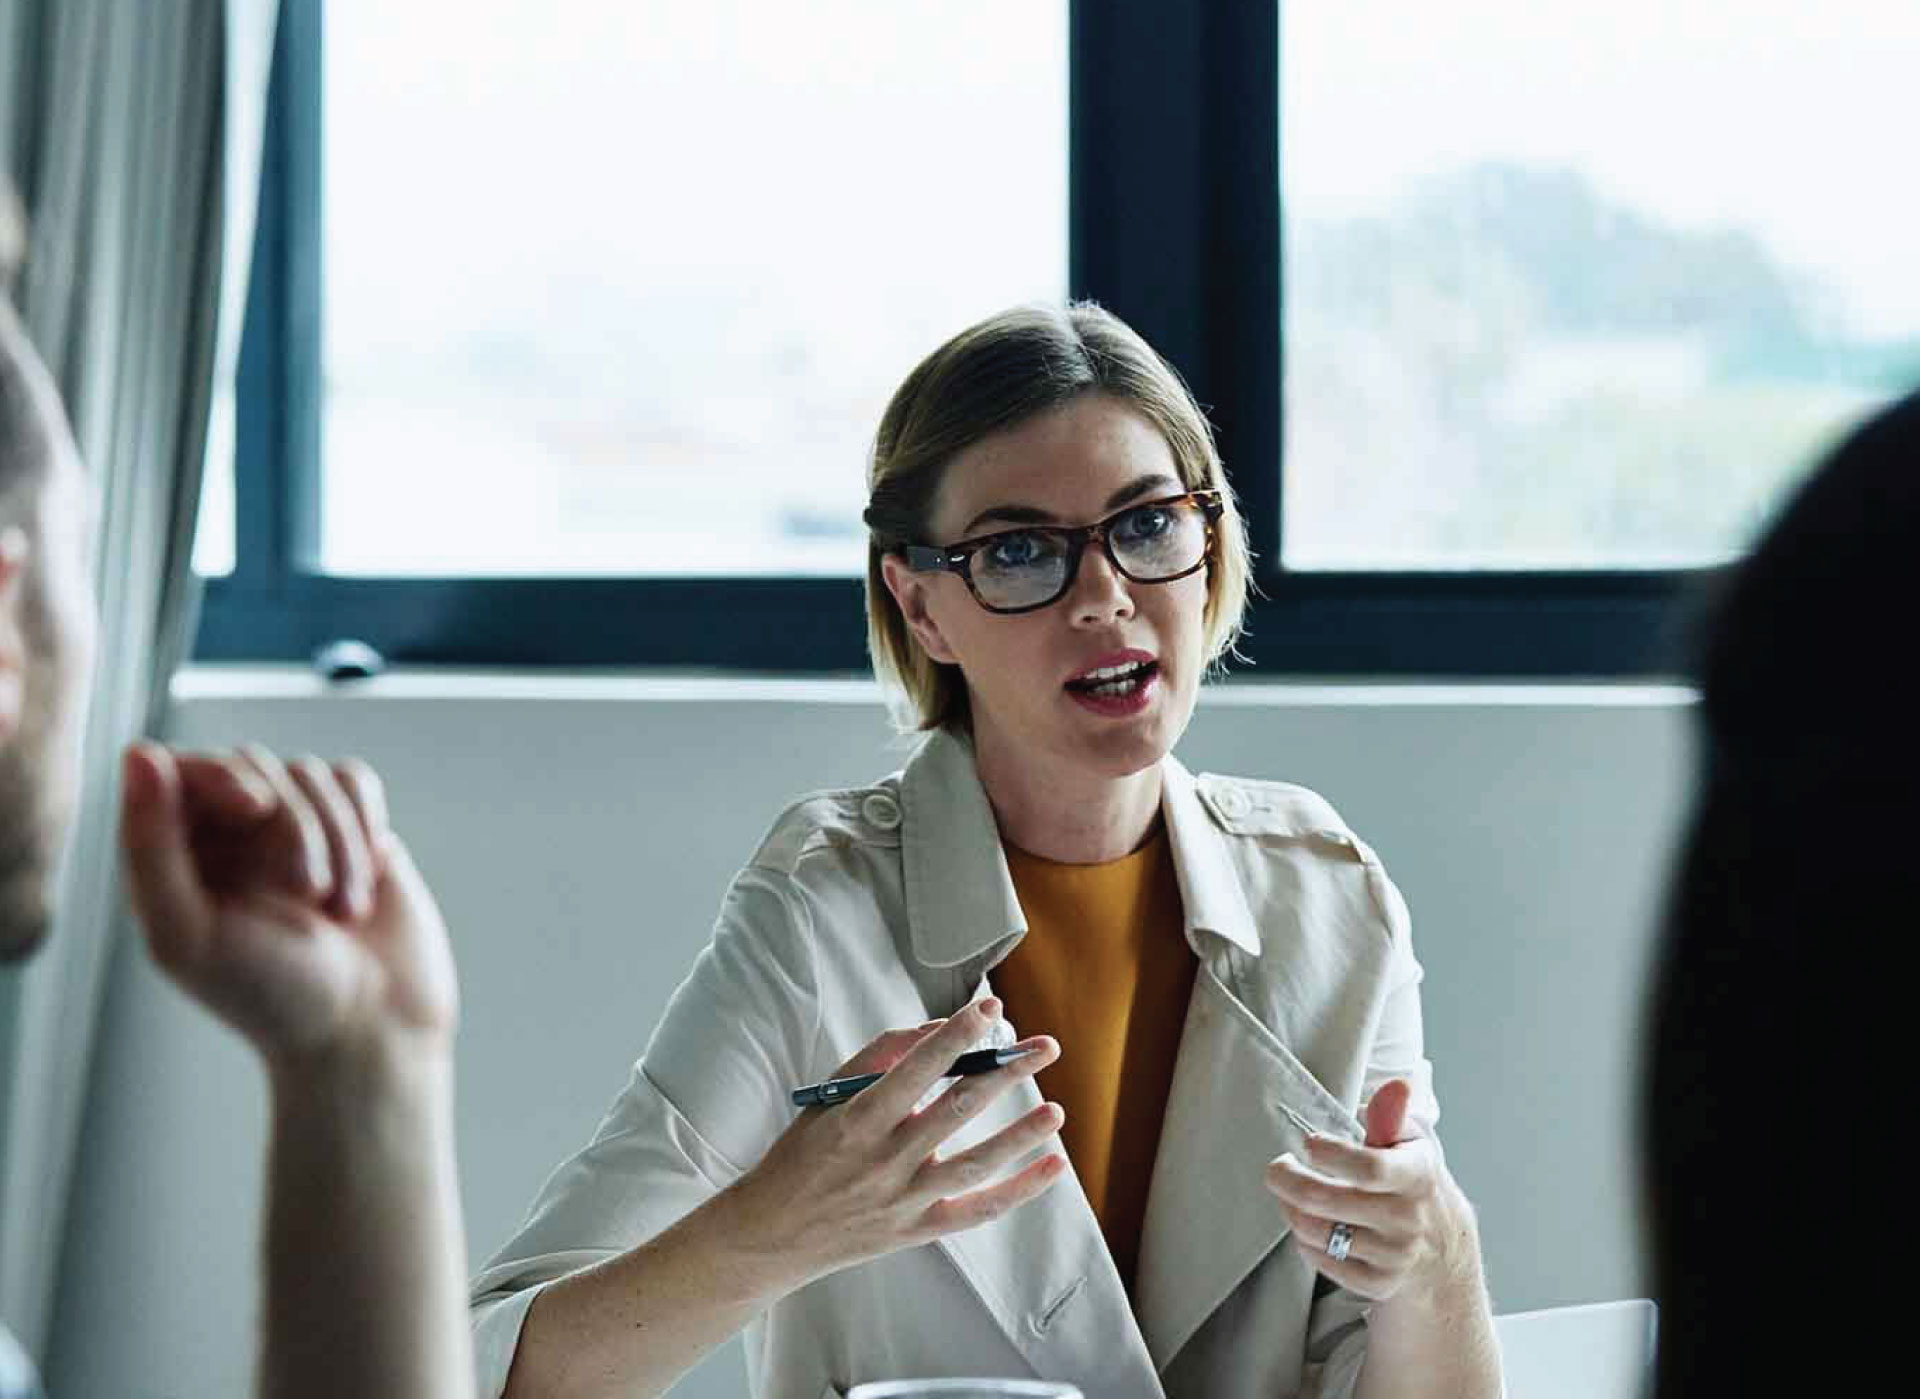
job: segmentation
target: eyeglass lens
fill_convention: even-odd
[[[1061,595],[1068,585],[1072,538],[1063,532],[1039,528],[1004,533],[972,554],[971,579],[981,601],[995,608],[1022,608],[1040,605]],[[1149,504],[1126,511],[1111,521],[1106,536],[1112,557],[1124,574],[1138,582],[1158,582],[1179,576],[1198,566],[1205,552],[1207,533],[1204,512],[1190,501],[1167,504]]]

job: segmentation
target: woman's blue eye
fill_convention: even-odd
[[[1128,541],[1145,541],[1154,539],[1168,532],[1173,526],[1173,512],[1162,505],[1139,508],[1124,515],[1118,523],[1115,532],[1120,539]]]
[[[1044,551],[1039,537],[1033,534],[1020,533],[1004,535],[985,548],[986,561],[991,567],[1002,569],[1018,568],[1030,565],[1038,560]]]

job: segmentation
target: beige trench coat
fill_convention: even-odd
[[[1075,1381],[1090,1399],[1269,1399],[1350,1394],[1366,1352],[1364,1302],[1321,1281],[1296,1250],[1262,1168],[1282,1152],[1302,1152],[1304,1127],[1357,1138],[1359,1105],[1391,1076],[1413,1082],[1413,1118],[1429,1132],[1437,1121],[1405,906],[1376,859],[1320,797],[1295,786],[1191,774],[1169,757],[1162,802],[1198,972],[1183,1031],[1145,1218],[1133,1306],[1072,1173],[1041,1198],[989,1225],[837,1273],[776,1302],[745,1334],[751,1388],[760,1399],[823,1399],[865,1380],[964,1373]],[[714,934],[591,1143],[552,1175],[523,1226],[472,1284],[482,1395],[500,1394],[527,1309],[543,1284],[644,1242],[751,1167],[792,1119],[789,1089],[824,1078],[878,1032],[949,1014],[990,987],[990,970],[1018,943],[1026,927],[966,740],[936,733],[899,773],[871,787],[808,797],[783,815],[726,896]],[[949,1143],[956,1151],[1039,1105],[1039,1091],[1028,1080]]]

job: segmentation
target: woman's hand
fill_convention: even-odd
[[[770,1241],[800,1273],[796,1286],[844,1267],[994,1220],[1044,1192],[1062,1176],[1067,1161],[1056,1149],[1001,1181],[998,1175],[1056,1135],[1065,1118],[1058,1104],[1045,1103],[968,1150],[942,1157],[939,1146],[1017,1083],[1057,1060],[1060,1046],[1048,1036],[1029,1039],[1016,1046],[1037,1051],[990,1074],[960,1078],[921,1111],[915,1105],[939,1082],[955,1059],[985,1036],[1000,1013],[999,1002],[989,998],[965,1008],[949,1019],[880,1035],[832,1076],[884,1072],[885,1077],[844,1105],[806,1109],[757,1166],[729,1188],[734,1222],[750,1237]]]
[[[1472,1211],[1430,1138],[1404,1133],[1404,1119],[1412,1088],[1402,1080],[1391,1080],[1377,1092],[1367,1107],[1367,1144],[1358,1145],[1317,1134],[1307,1137],[1304,1165],[1289,1152],[1267,1166],[1267,1185],[1279,1198],[1303,1254],[1323,1276],[1367,1299],[1381,1301],[1413,1291],[1439,1291],[1468,1259],[1478,1260]],[[1350,1249],[1345,1261],[1336,1261],[1326,1252],[1336,1220],[1352,1229]]]
[[[182,988],[244,1034],[277,1070],[312,1065],[370,1048],[446,1049],[457,1017],[455,976],[447,934],[432,895],[391,829],[380,780],[364,763],[327,764],[311,758],[287,764],[260,747],[224,755],[178,754],[158,745],[138,744],[125,754],[122,838],[132,900],[157,962]]]

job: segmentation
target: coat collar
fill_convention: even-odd
[[[1189,941],[1203,961],[1208,953],[1195,934],[1203,930],[1224,938],[1249,955],[1260,955],[1261,937],[1224,835],[1198,797],[1194,777],[1171,755],[1162,762],[1163,784],[1162,809],[1168,828],[1185,914]]]
[[[1000,842],[997,824],[975,766],[971,743],[963,736],[942,730],[931,735],[907,764],[901,779],[903,877],[914,954],[926,967],[954,968],[1016,945],[1027,929]],[[1251,955],[1260,953],[1260,937],[1224,836],[1199,799],[1192,775],[1171,755],[1162,761],[1162,805],[1184,907],[1189,940],[1204,959],[1198,931],[1214,933]]]
[[[1015,943],[1028,930],[1001,847],[995,818],[975,768],[970,741],[940,729],[929,736],[907,764],[900,783],[903,876],[913,952],[924,965],[940,968],[959,967],[1001,942]]]

